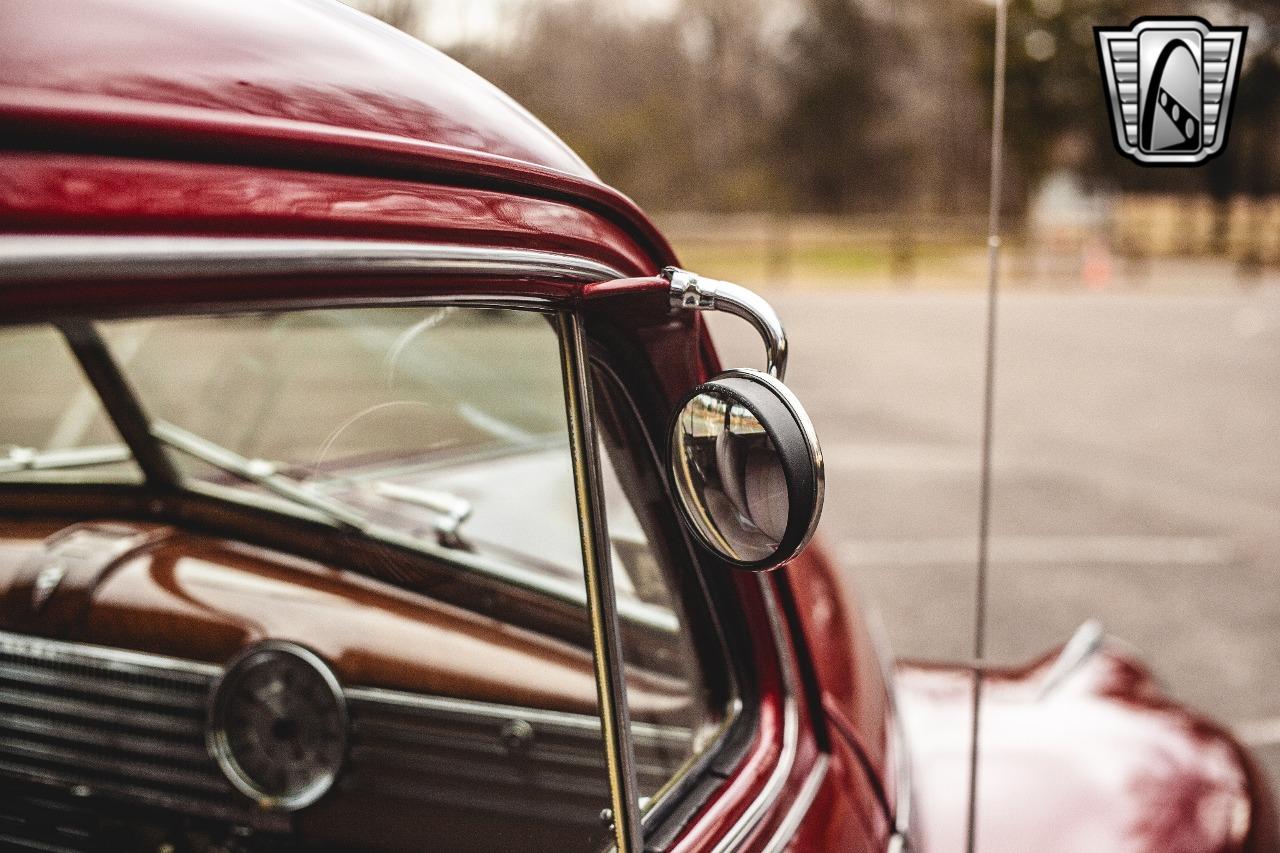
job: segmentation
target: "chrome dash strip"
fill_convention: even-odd
[[[221,674],[224,669],[217,665],[153,654],[93,645],[49,639],[0,631],[0,653],[57,663],[86,663],[101,666],[104,670],[130,675],[149,675],[157,672],[186,674],[210,679]]]
[[[359,705],[378,706],[405,711],[458,716],[471,720],[482,719],[498,722],[520,719],[532,724],[599,735],[601,722],[595,715],[512,706],[495,703],[369,687],[350,687],[344,691],[348,702]],[[684,743],[691,739],[689,730],[678,727],[632,721],[630,730],[637,739],[654,742],[662,741]]]
[[[101,666],[105,671],[131,675],[166,674],[187,674],[213,679],[224,673],[224,666],[175,657],[0,631],[0,654],[56,663],[83,663]],[[496,703],[416,693],[384,688],[352,686],[343,690],[348,701],[421,712],[455,714],[471,718],[478,717],[501,721],[517,718],[533,723],[565,729],[599,732],[599,719],[594,715],[512,706]],[[687,729],[635,721],[630,725],[634,734],[643,740],[685,742],[690,736]]]
[[[544,251],[443,244],[338,239],[117,236],[0,236],[0,280],[40,281],[70,277],[97,279],[278,275],[393,273],[488,275],[500,277],[538,276],[582,282],[604,281],[623,277],[617,269],[586,258]]]

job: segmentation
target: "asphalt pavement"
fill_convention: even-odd
[[[988,651],[993,662],[1024,662],[1061,643],[1087,618],[1100,618],[1108,634],[1133,645],[1173,696],[1231,726],[1261,757],[1275,783],[1280,782],[1280,287],[1205,295],[1009,292],[999,310]],[[981,293],[814,292],[792,289],[766,292],[789,328],[792,355],[788,382],[814,416],[828,464],[828,499],[820,534],[836,555],[845,577],[882,616],[896,655],[962,661],[972,656],[985,308]],[[726,364],[761,366],[762,349],[745,323],[717,315],[711,325]]]

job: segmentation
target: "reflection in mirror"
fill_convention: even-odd
[[[698,534],[720,551],[740,562],[755,562],[767,558],[778,549],[786,529],[789,514],[786,481],[779,455],[759,418],[745,407],[712,389],[693,396],[681,412],[672,435],[677,488]]]
[[[739,567],[764,572],[792,559],[810,540],[821,514],[824,494],[823,459],[813,426],[797,398],[777,378],[757,370],[733,369],[692,390],[679,407],[670,428],[669,468],[685,523],[704,546]]]

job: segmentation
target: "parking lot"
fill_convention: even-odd
[[[1003,298],[1000,319],[988,649],[994,662],[1022,662],[1064,641],[1084,619],[1098,616],[1112,635],[1135,645],[1173,696],[1229,724],[1264,759],[1273,781],[1280,780],[1280,378],[1280,289],[1264,285],[1253,290],[1211,295],[1104,294],[1012,292]],[[817,422],[828,464],[828,502],[821,532],[848,578],[882,614],[897,655],[961,660],[972,655],[984,307],[982,294],[838,293],[790,290],[766,292],[785,319],[793,346],[789,380]],[[750,331],[730,317],[711,321],[726,362],[758,365],[763,357]]]

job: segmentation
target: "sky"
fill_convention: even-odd
[[[462,42],[484,41],[506,37],[504,22],[511,19],[511,11],[527,5],[545,5],[566,0],[418,0],[420,21],[416,35],[433,46],[445,47]],[[641,15],[660,15],[668,13],[676,6],[676,0],[615,0],[613,6],[619,13]],[[360,0],[343,0],[353,5],[360,7]]]

